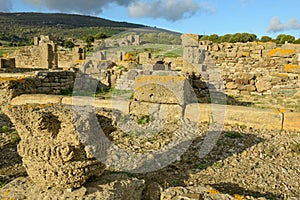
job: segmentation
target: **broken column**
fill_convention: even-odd
[[[18,151],[22,158],[23,163],[29,176],[35,183],[43,188],[49,188],[53,187],[64,188],[75,188],[79,187],[83,184],[92,176],[102,174],[105,168],[104,164],[92,157],[81,142],[79,133],[75,125],[79,118],[74,114],[71,106],[57,105],[45,105],[29,104],[17,106],[8,106],[4,109],[6,114],[8,115],[15,126],[21,138],[21,140],[18,146]],[[88,132],[88,129],[92,129],[93,124],[88,120],[80,127]]]

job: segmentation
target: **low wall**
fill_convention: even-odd
[[[218,44],[207,41],[199,41],[199,36],[186,34],[182,36],[184,49],[184,62],[183,73],[194,73],[203,75],[210,74],[211,68],[217,68],[220,72],[220,77],[224,84],[226,93],[232,95],[271,95],[275,97],[287,94],[289,98],[293,97],[299,91],[300,85],[300,45],[294,44],[285,44],[280,46],[273,43],[250,42],[246,43],[222,43]],[[210,80],[203,78],[206,82]]]
[[[184,114],[184,119],[196,122],[212,122],[212,111],[217,109],[217,112],[225,112],[224,124],[229,124],[234,125],[238,124],[247,126],[249,128],[260,129],[277,130],[300,131],[300,112],[293,112],[282,109],[263,109],[248,107],[224,105],[206,104],[196,104],[187,104]],[[11,104],[14,105],[20,105],[28,103],[46,104],[51,103],[57,104],[78,105],[91,105],[100,108],[112,108],[120,110],[125,114],[129,113],[130,101],[121,101],[97,99],[93,97],[71,97],[47,95],[35,94],[37,95],[22,95],[12,99]]]
[[[68,71],[47,71],[43,72],[28,73],[16,74],[0,74],[0,106],[8,102],[13,98],[19,95],[24,94],[59,94],[63,90],[73,89],[73,87],[76,75],[74,72]]]

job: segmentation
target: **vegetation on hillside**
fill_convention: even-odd
[[[283,34],[278,35],[275,39],[272,38],[268,36],[262,36],[260,39],[256,36],[258,35],[247,33],[237,33],[233,34],[226,34],[222,36],[216,35],[218,34],[207,35],[201,36],[201,39],[199,40],[207,40],[211,41],[215,43],[229,42],[230,43],[243,42],[241,43],[258,41],[263,42],[274,42],[278,44],[283,44],[286,42],[291,43],[300,44],[300,38],[299,38],[296,40],[294,36]]]
[[[79,15],[69,14],[59,14],[37,13],[0,13],[0,22],[1,26],[0,33],[0,42],[5,41],[16,44],[11,46],[17,46],[21,43],[31,43],[34,36],[42,35],[50,35],[54,38],[66,38],[70,37],[75,38],[83,38],[89,35],[97,35],[100,37],[104,36],[108,37],[126,30],[133,28],[143,28],[147,26],[142,25],[124,22],[117,22],[95,17]]]

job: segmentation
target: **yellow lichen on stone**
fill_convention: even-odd
[[[0,81],[2,82],[7,81],[5,82],[10,81],[15,81],[23,83],[25,82],[25,79],[21,77],[16,77],[18,78],[14,77],[0,77]]]
[[[220,192],[214,189],[211,189],[207,191],[209,194],[214,195],[220,194]]]
[[[236,200],[245,200],[245,197],[241,196],[242,195],[235,194],[234,196]]]
[[[295,73],[300,73],[300,66],[299,65],[295,65],[287,64],[285,65],[283,70],[286,72]]]
[[[286,109],[282,108],[277,108],[279,109],[275,109],[275,114],[279,114],[287,112],[286,111]]]
[[[280,55],[284,56],[291,55],[296,53],[296,51],[292,49],[282,49],[276,48],[278,49],[272,49],[272,50],[268,52],[268,56],[270,57],[277,56],[282,56]]]

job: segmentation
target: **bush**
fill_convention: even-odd
[[[290,35],[283,34],[279,34],[281,35],[278,35],[276,39],[275,38],[276,43],[280,44],[284,44],[285,42],[292,43],[295,41],[295,37]]]
[[[262,42],[270,42],[274,40],[270,37],[268,36],[262,36],[260,40]]]
[[[294,44],[300,44],[300,38],[298,38],[298,39],[294,41]]]
[[[63,44],[65,48],[70,48],[70,49],[74,48],[75,45],[74,44],[71,40],[67,40],[63,42],[65,43]]]

